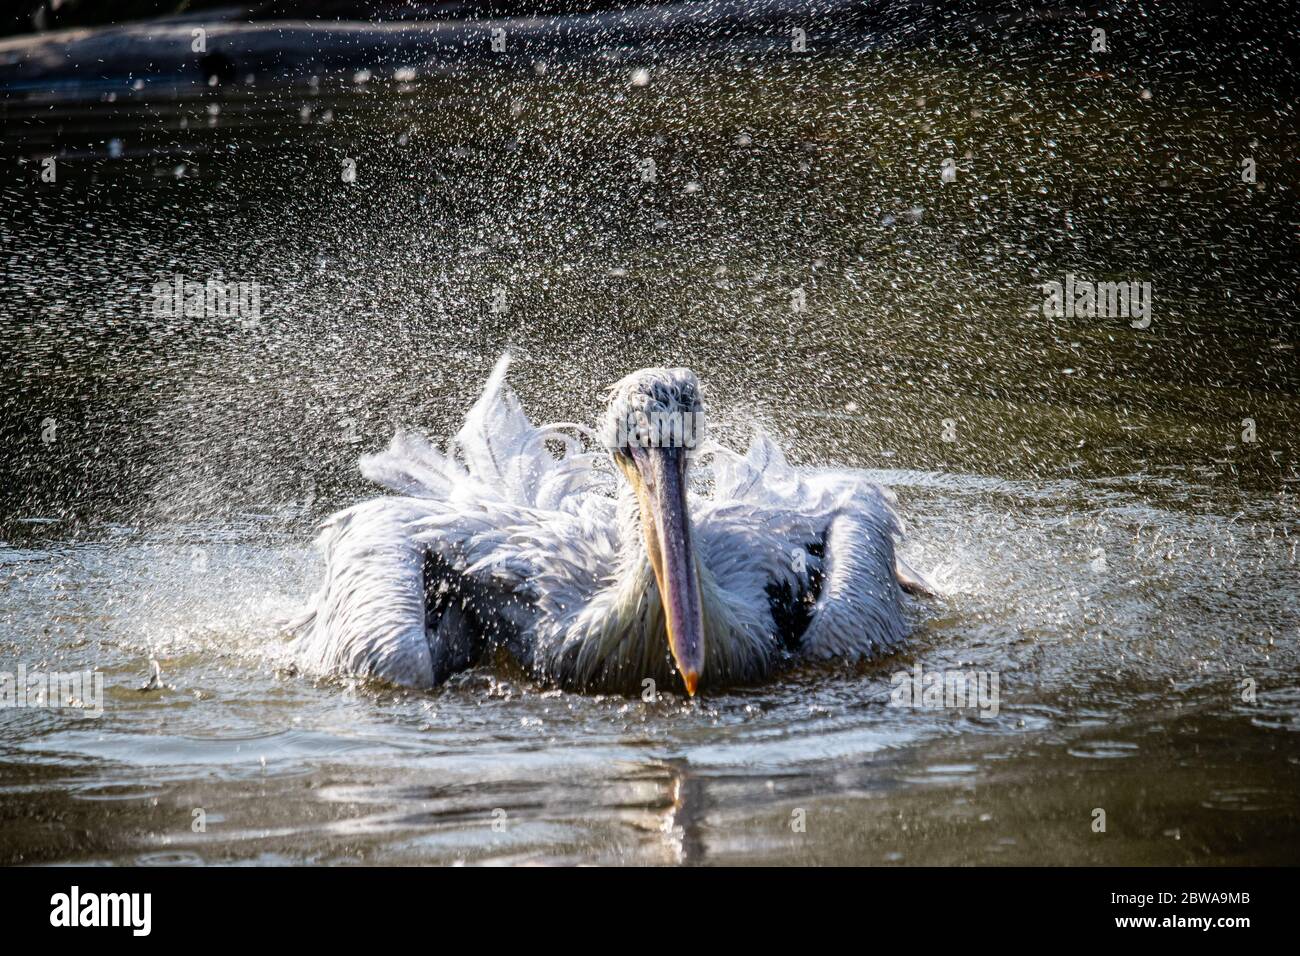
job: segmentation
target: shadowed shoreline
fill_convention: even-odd
[[[496,16],[492,8],[451,10],[441,19],[385,19],[381,10],[371,19],[286,16],[329,4],[267,4],[253,10],[235,5],[128,22],[0,37],[0,97],[97,100],[105,93],[179,92],[211,86],[279,86],[331,75],[450,75],[467,68],[536,68],[541,62],[590,57],[617,61],[650,62],[686,55],[782,56],[816,60],[823,53],[892,49],[942,49],[971,52],[1010,63],[1030,52],[1070,64],[1089,49],[1089,33],[1100,26],[1115,38],[1100,64],[1102,77],[1115,70],[1148,71],[1171,81],[1178,79],[1286,95],[1295,88],[1296,72],[1285,25],[1265,1],[1231,5],[1225,0],[1177,0],[1154,9],[1067,0],[1001,0],[991,4],[960,0],[777,0],[593,4],[609,8],[557,14]]]
[[[182,87],[240,83],[293,82],[312,74],[360,70],[446,73],[469,64],[528,65],[541,56],[579,56],[600,50],[628,56],[663,54],[675,49],[736,44],[745,50],[790,51],[794,24],[813,35],[820,49],[864,35],[865,17],[848,0],[831,0],[812,11],[794,0],[773,0],[759,4],[733,3],[714,4],[676,3],[577,15],[404,22],[278,20],[263,22],[239,21],[239,9],[188,14],[124,25],[59,31],[0,40],[0,90],[14,93],[59,91],[73,97],[140,82]]]

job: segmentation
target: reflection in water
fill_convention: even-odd
[[[137,862],[1146,863],[1293,862],[1300,804],[1296,460],[1297,389],[1289,109],[1266,90],[1160,84],[1137,68],[1082,79],[1069,56],[895,50],[822,57],[803,67],[734,55],[661,64],[637,87],[623,65],[582,61],[546,71],[271,89],[233,87],[157,101],[122,96],[109,109],[12,101],[0,121],[24,132],[29,161],[51,143],[78,139],[57,189],[35,194],[25,178],[0,184],[6,271],[0,307],[9,362],[0,389],[0,659],[48,669],[98,667],[108,685],[102,720],[53,709],[0,710],[0,860]],[[525,405],[547,420],[590,420],[609,381],[652,360],[691,365],[700,374],[721,439],[743,441],[755,407],[801,460],[863,465],[897,492],[911,529],[909,561],[936,570],[947,599],[922,614],[909,652],[863,667],[802,670],[767,686],[658,702],[557,693],[503,666],[474,671],[429,694],[296,675],[276,626],[320,578],[310,539],[318,518],[367,493],[354,464],[401,424],[444,437],[507,344]],[[1119,320],[1043,317],[1040,285],[1068,274],[1152,282],[1155,319],[1146,331]],[[999,673],[999,715],[891,708],[891,674],[914,666]],[[153,313],[149,291],[177,274],[260,284],[259,325]],[[1243,149],[1271,173],[1251,188],[1233,177]],[[162,686],[142,693],[152,658],[162,663]]]

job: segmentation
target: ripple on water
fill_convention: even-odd
[[[1242,788],[1218,789],[1212,790],[1208,799],[1203,801],[1201,805],[1207,809],[1242,812],[1278,811],[1283,803],[1275,792],[1266,788],[1240,787]]]
[[[1088,759],[1121,759],[1136,756],[1139,748],[1136,743],[1121,741],[1098,740],[1079,742],[1066,750],[1071,756]]]
[[[206,863],[201,856],[192,852],[174,851],[140,854],[133,860],[136,866],[162,867],[179,866],[202,866]]]
[[[1273,688],[1265,687],[1259,691],[1254,703],[1241,702],[1236,705],[1235,712],[1248,715],[1255,726],[1272,730],[1294,731],[1300,729],[1300,687],[1281,687]]]
[[[966,782],[981,771],[975,763],[946,763],[926,766],[920,772],[904,776],[902,780],[907,783],[921,785],[952,785]]]
[[[68,794],[72,799],[96,802],[109,802],[155,800],[162,796],[163,791],[157,787],[134,784],[91,784],[79,786],[67,786]]]

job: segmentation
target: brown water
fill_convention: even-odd
[[[1300,384],[1295,331],[1295,107],[1264,92],[1132,68],[1098,73],[1076,57],[898,50],[798,59],[725,55],[653,65],[648,86],[630,85],[632,65],[596,59],[516,73],[205,91],[119,95],[92,106],[40,95],[5,101],[0,221],[5,378],[0,386],[0,670],[98,668],[106,679],[103,717],[44,707],[0,711],[0,862],[33,862],[1242,863],[1294,863],[1300,840],[1300,589],[1296,498]],[[939,580],[946,599],[921,610],[910,651],[866,667],[809,668],[756,688],[657,703],[557,693],[500,668],[475,671],[430,694],[294,675],[274,623],[306,597],[321,570],[309,543],[315,521],[369,493],[353,463],[403,424],[446,436],[505,346],[523,402],[540,418],[592,419],[605,385],[636,365],[691,364],[723,435],[740,442],[757,420],[781,433],[796,460],[870,467],[897,492],[911,535],[904,554]],[[998,715],[890,707],[891,675],[916,666],[997,673]],[[1043,317],[1041,284],[1066,275],[1152,282],[1153,320]],[[261,320],[157,318],[149,288],[176,275],[261,283]],[[64,148],[56,183],[40,183],[41,156]],[[152,657],[165,686],[141,692]],[[1258,182],[1241,182],[1241,157],[1256,159]]]

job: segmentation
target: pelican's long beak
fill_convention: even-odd
[[[695,694],[704,663],[704,633],[699,574],[693,547],[692,528],[687,505],[685,474],[685,449],[678,447],[637,448],[633,457],[640,481],[634,481],[641,503],[641,514],[646,543],[665,613],[670,648],[689,695]]]

